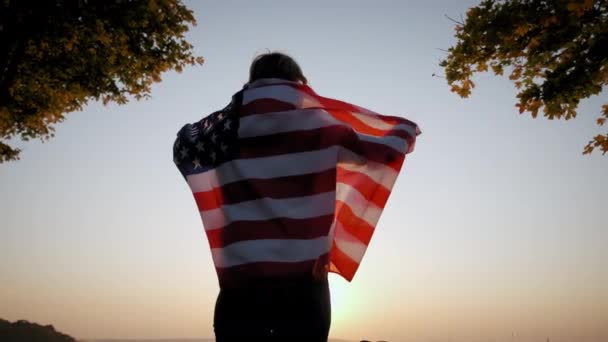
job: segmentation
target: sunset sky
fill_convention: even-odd
[[[172,161],[172,145],[178,129],[225,105],[247,80],[248,67],[255,55],[270,49],[289,53],[299,62],[311,85],[320,95],[345,100],[385,114],[400,115],[418,123],[422,131],[414,152],[408,157],[355,279],[350,283],[332,275],[332,337],[353,340],[449,342],[608,341],[608,218],[605,211],[608,191],[608,155],[583,156],[580,151],[592,136],[606,131],[594,125],[608,92],[581,103],[578,118],[567,122],[536,119],[517,113],[514,87],[508,79],[486,74],[476,78],[472,98],[462,99],[450,91],[437,64],[453,41],[453,23],[444,16],[458,18],[479,1],[273,1],[185,1],[199,22],[187,35],[197,54],[205,56],[205,65],[165,74],[162,82],[154,86],[151,99],[121,106],[92,103],[57,126],[56,137],[46,143],[15,143],[23,149],[20,161],[0,164],[0,319],[24,319],[50,325],[77,338],[138,338],[213,337],[212,319],[218,285],[204,231],[190,191]]]

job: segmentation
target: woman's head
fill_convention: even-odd
[[[291,57],[279,52],[271,52],[259,55],[252,62],[250,69],[249,83],[253,82],[259,79],[266,78],[277,78],[307,84],[307,80],[297,62]]]

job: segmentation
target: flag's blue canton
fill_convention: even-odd
[[[198,122],[191,124],[186,124],[178,133],[173,149],[174,162],[177,166],[184,177],[191,174],[201,173],[235,158],[238,152],[238,117],[232,110],[231,104],[222,110],[214,112]]]

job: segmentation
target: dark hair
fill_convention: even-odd
[[[249,80],[250,83],[259,79],[266,78],[277,78],[295,82],[300,81],[304,84],[307,84],[307,80],[300,67],[294,59],[282,53],[276,52],[268,52],[270,53],[261,54],[256,57],[251,64]]]

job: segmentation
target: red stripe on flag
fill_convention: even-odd
[[[340,182],[347,184],[354,188],[367,200],[380,208],[384,208],[390,194],[390,191],[380,184],[375,182],[375,181],[365,174],[355,171],[348,170],[338,167],[336,171],[336,179]]]
[[[312,97],[323,106],[319,107],[311,106],[304,108],[309,109],[319,109],[328,111],[337,119],[350,125],[359,132],[366,134],[378,136],[398,136],[406,140],[411,144],[415,138],[405,131],[401,129],[392,129],[386,130],[373,127],[366,124],[354,116],[352,113],[357,113],[362,111],[363,109],[349,103],[329,98],[325,98],[318,95],[309,87],[305,85],[291,84],[275,84],[271,85],[265,85],[261,87],[274,86],[289,86]],[[254,100],[241,107],[240,114],[242,117],[251,115],[278,112],[299,109],[296,105],[281,100],[277,98],[267,97]],[[402,124],[409,126],[416,131],[416,136],[419,131],[416,124],[402,117],[381,115],[367,112],[361,114],[394,126]]]
[[[327,236],[331,225],[333,221],[333,215],[324,215],[319,217],[304,219],[280,218],[258,221],[238,221],[232,222],[224,227],[219,229],[207,230],[206,232],[211,248],[220,248],[225,247],[232,243],[241,241],[261,239],[310,239]]]
[[[268,113],[285,111],[292,110],[296,109],[296,106],[290,103],[271,98],[260,98],[252,101],[243,106],[239,108],[239,113],[241,117],[245,117],[251,115]]]
[[[410,135],[404,131],[399,129],[395,129],[385,130],[372,127],[366,124],[357,118],[350,112],[345,110],[333,109],[327,109],[326,111],[337,120],[345,123],[354,129],[358,133],[375,136],[381,137],[390,136],[397,136],[406,140],[408,144],[412,144],[415,138]]]
[[[239,139],[240,151],[239,157],[244,159],[253,158],[265,157],[290,153],[313,151],[333,146],[338,145],[343,138],[346,131],[343,126],[329,126],[310,130],[293,131]]]
[[[341,201],[337,200],[336,203],[336,212],[335,216],[338,221],[343,225],[344,230],[353,236],[366,245],[368,244],[374,231],[374,227],[362,219],[355,215],[350,207],[345,203]]]
[[[325,109],[333,109],[344,110],[352,112],[361,112],[360,108],[349,103],[334,99],[323,97],[315,93],[309,86],[300,84],[292,84],[284,84],[303,92],[315,98],[318,102],[322,104]],[[419,134],[418,126],[413,122],[405,118],[397,116],[373,114],[365,114],[368,115],[373,115],[374,118],[381,120],[389,124],[395,125],[400,124],[405,124],[411,127]]]
[[[339,249],[335,243],[334,243],[332,248],[330,252],[330,266],[329,271],[335,273],[339,274],[349,281],[353,279],[355,273],[359,266],[359,264],[352,259],[346,254]]]
[[[330,126],[311,130],[297,131],[247,138],[239,139],[240,151],[239,158],[245,159],[265,157],[290,153],[313,151],[339,145],[344,147],[351,151],[372,161],[383,164],[398,171],[403,163],[405,155],[403,153],[385,145],[373,142],[361,140],[354,132],[344,131],[344,126]]]
[[[209,191],[199,192],[194,193],[194,197],[198,207],[199,211],[214,209],[221,207],[223,205],[233,204],[266,197],[269,198],[287,198],[309,196],[335,190],[335,185],[336,173],[335,169],[331,169],[321,172],[294,176],[280,177],[269,179],[249,179],[227,184]]]

